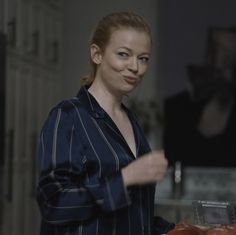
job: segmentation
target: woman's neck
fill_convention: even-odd
[[[109,91],[106,87],[99,83],[96,83],[95,80],[88,90],[94,97],[102,108],[109,114],[112,116],[116,113],[121,111],[121,107],[122,97],[121,95],[116,95]]]

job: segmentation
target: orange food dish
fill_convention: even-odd
[[[184,223],[180,223],[176,225],[174,229],[168,232],[167,235],[236,235],[236,224],[228,225],[223,225],[216,227],[208,227],[193,225],[188,224]]]

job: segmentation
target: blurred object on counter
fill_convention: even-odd
[[[236,233],[236,224],[228,225],[221,225],[217,227],[210,227],[194,225],[189,224],[185,223],[178,223],[173,230],[169,231],[166,235],[235,235]]]
[[[194,225],[186,222],[180,222],[175,225],[175,228],[168,232],[167,235],[236,235],[236,227],[235,212],[234,207],[231,203],[227,202],[202,201],[198,201],[193,201],[192,204],[196,221]]]
[[[182,163],[180,161],[176,161],[174,165],[173,173],[172,178],[172,186],[173,190],[174,198],[181,198],[183,196],[184,192],[184,181],[183,176],[184,178],[184,172],[182,167]]]
[[[198,201],[193,201],[192,206],[193,204],[194,215],[196,224],[204,226],[219,226],[224,224],[225,225],[236,223],[235,215],[235,211],[234,207],[231,203],[227,202],[202,201],[200,200]]]

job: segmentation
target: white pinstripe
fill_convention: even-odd
[[[131,234],[130,227],[131,229],[131,222],[130,213],[130,209],[128,206],[128,223],[129,229],[128,227],[129,235]]]
[[[41,138],[41,142],[42,148],[43,156],[41,160],[41,168],[42,170],[44,160],[45,152],[44,138],[44,134],[42,131]]]
[[[142,206],[140,206],[140,215],[141,223],[142,235],[144,235],[144,226],[143,213]],[[140,205],[142,205],[142,192],[139,186],[139,193]]]
[[[147,208],[148,212],[148,231],[149,235],[151,234],[151,226],[150,222],[151,224],[150,220],[151,221],[149,216],[150,214],[150,201],[149,200],[147,201],[148,205],[148,210]],[[150,188],[147,188],[148,199],[149,197],[150,199]]]
[[[97,159],[99,164],[99,177],[101,177],[101,161],[95,149],[89,136],[86,129],[82,119],[80,113],[78,109],[74,104],[73,102],[70,102],[74,107],[78,116],[84,131],[91,147],[92,148]]]
[[[120,170],[119,169],[119,159],[116,152],[115,151],[105,136],[103,132],[100,127],[99,127],[97,123],[94,119],[93,117],[92,119],[99,132],[103,138],[107,145],[111,151],[113,156],[114,156],[116,164],[116,171]]]
[[[99,223],[99,219],[97,219],[96,231],[96,235],[98,234]]]
[[[70,140],[70,144],[69,147],[70,145],[69,150],[69,160],[71,165],[72,163],[72,145],[73,139],[74,125],[72,127]],[[72,164],[71,166],[71,172],[72,170]]]
[[[113,228],[112,235],[115,235],[116,233],[117,222],[116,221],[116,217],[117,216],[113,215]]]
[[[80,223],[78,231],[79,232],[78,235],[82,235],[83,227],[83,225],[84,224]]]
[[[56,158],[57,142],[57,136],[58,126],[60,121],[61,115],[61,109],[58,109],[58,111],[55,125],[54,130],[53,139],[53,143],[52,158],[53,167],[55,170],[56,166]]]
[[[111,206],[112,210],[116,209],[115,208],[114,202],[112,197],[110,188],[107,178],[105,178],[106,185],[109,199]]]

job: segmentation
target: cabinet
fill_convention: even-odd
[[[34,194],[35,186],[37,179],[37,171],[36,167],[37,159],[37,146],[39,133],[44,120],[51,106],[58,102],[60,98],[62,79],[62,47],[63,17],[62,9],[63,1],[49,0],[0,0],[0,3],[4,10],[0,22],[0,26],[7,37],[6,83],[5,88],[5,142],[4,171],[3,175],[4,181],[2,228],[1,234],[14,235],[29,235],[39,233],[39,213]]]

